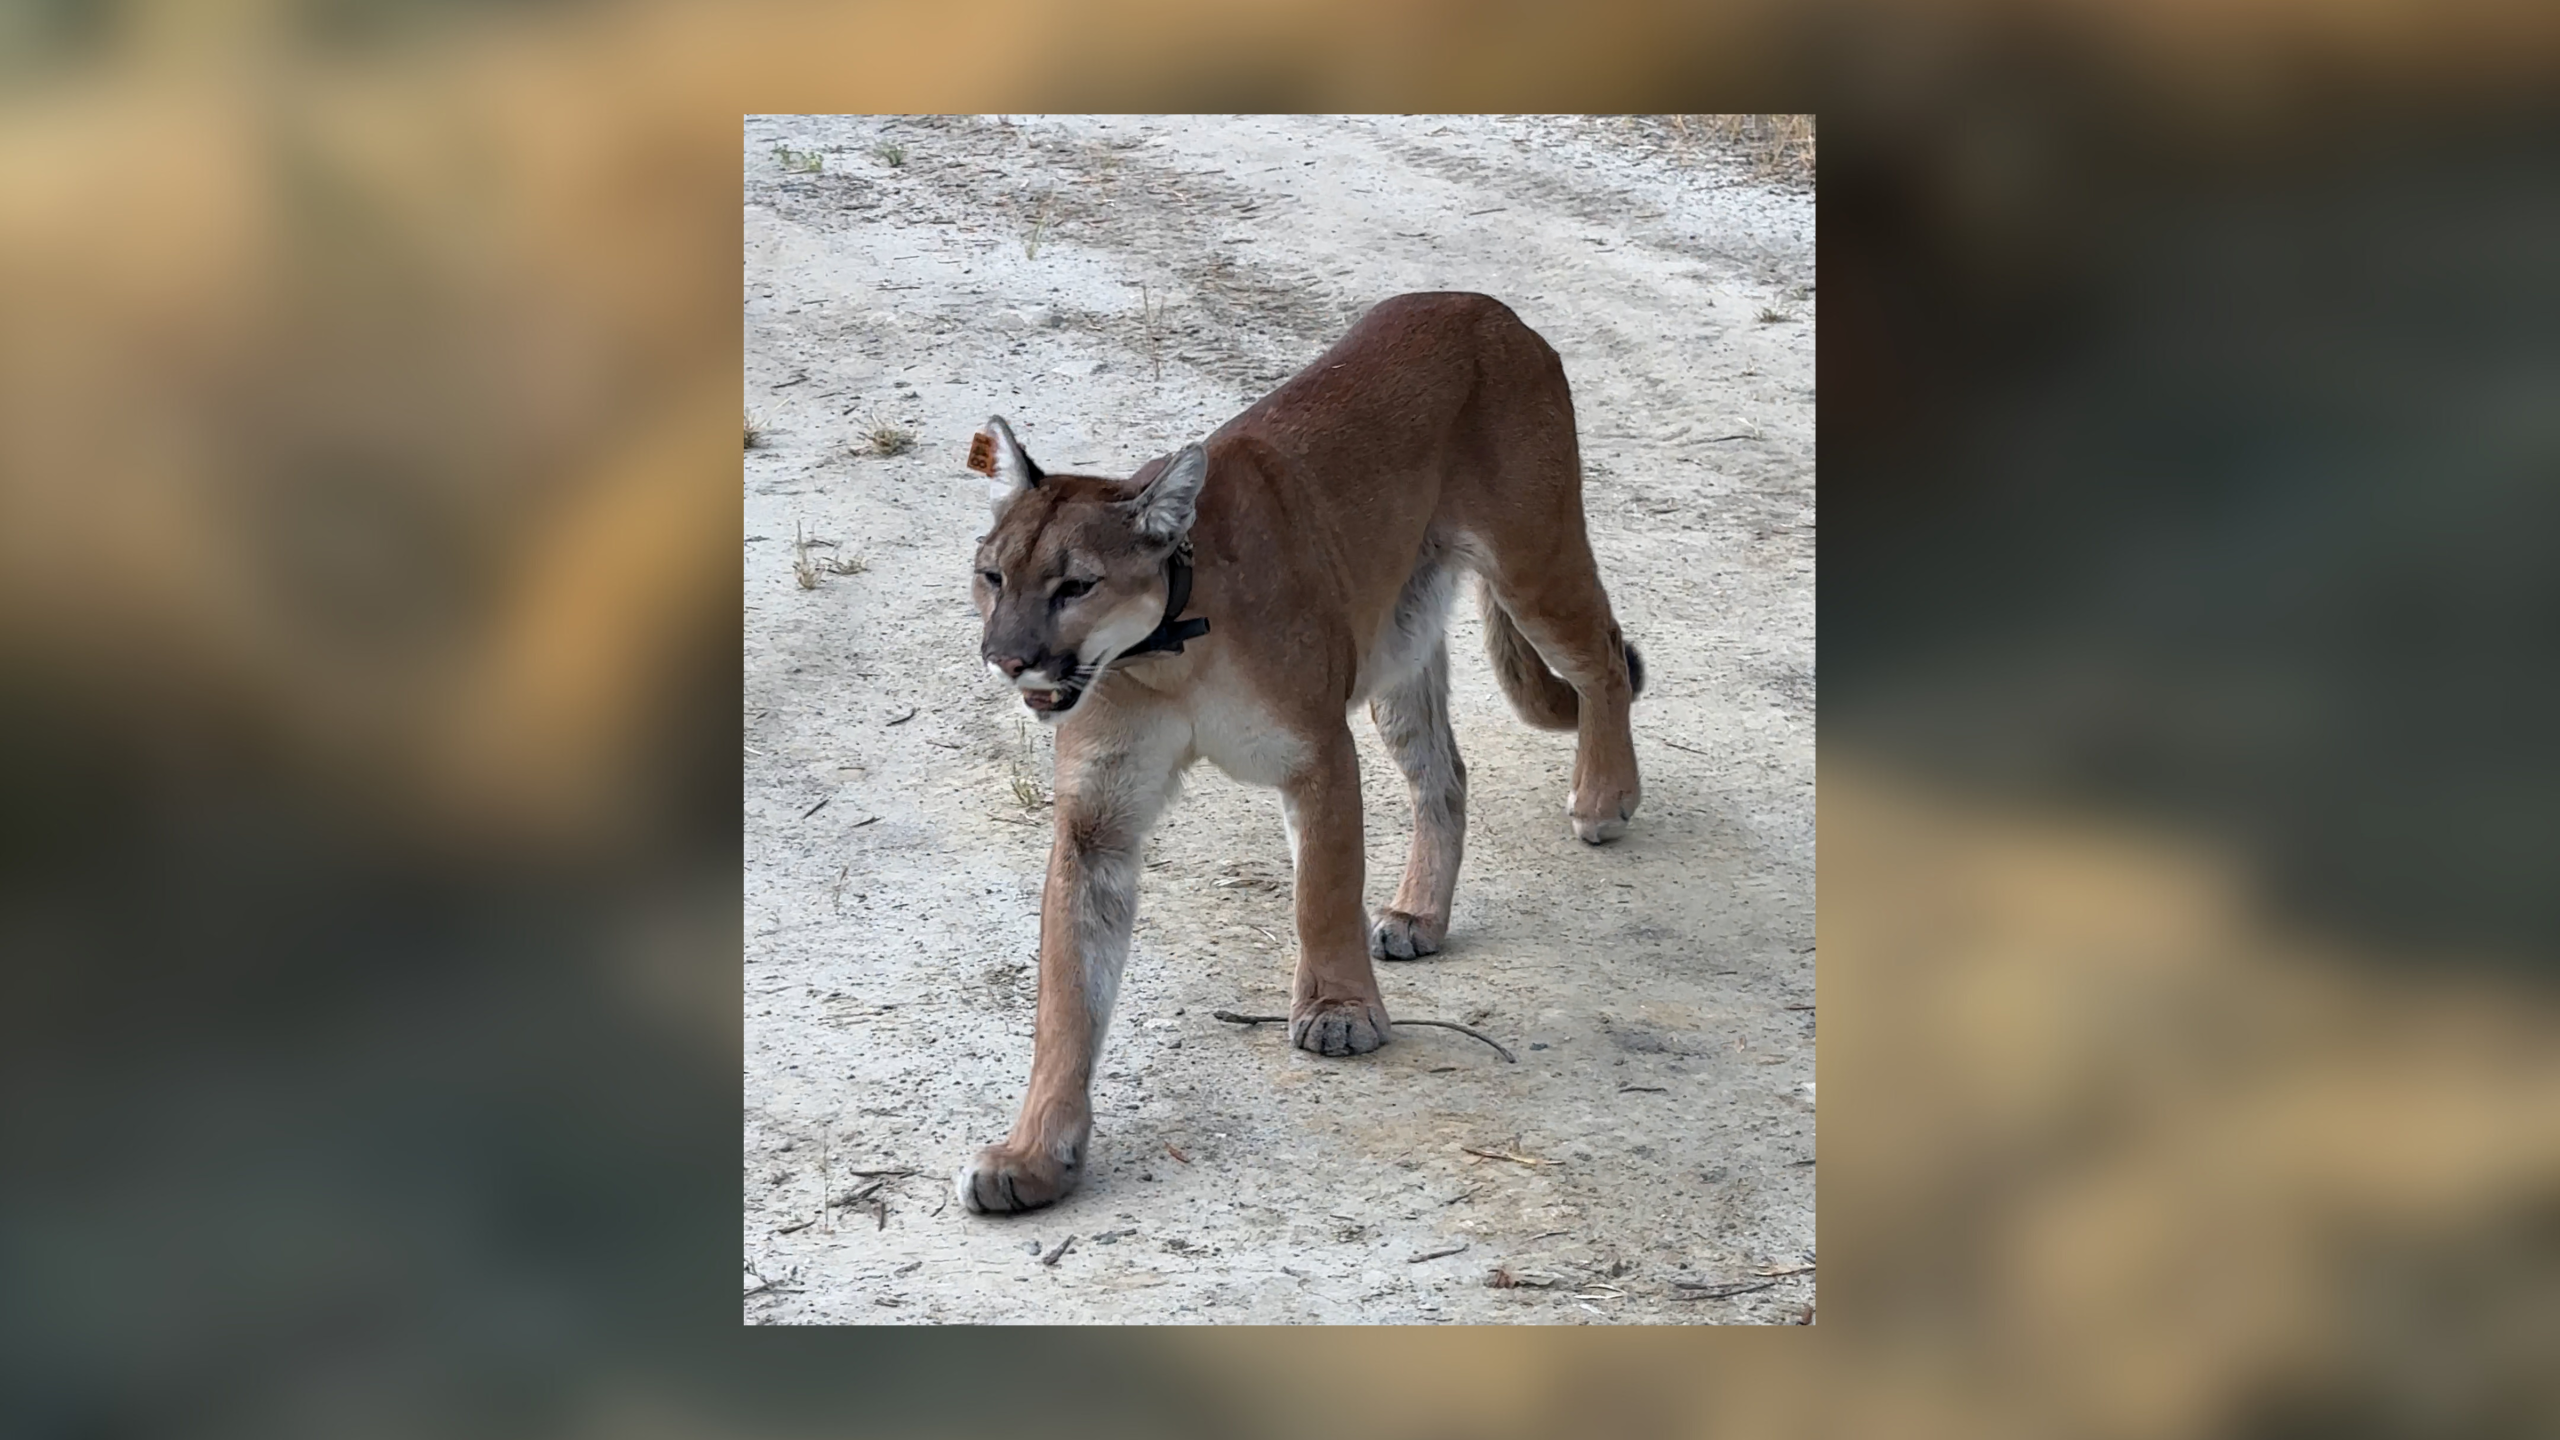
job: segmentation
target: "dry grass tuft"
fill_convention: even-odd
[[[764,437],[765,427],[752,409],[744,411],[744,449],[755,449]]]
[[[1044,193],[1041,198],[1025,240],[1025,260],[1036,259],[1037,251],[1050,222],[1050,197]]]
[[[1017,720],[1017,752],[1010,763],[1009,782],[1013,795],[1024,810],[1035,810],[1051,803],[1039,780],[1037,760],[1026,722]]]
[[[1724,115],[1704,117],[1709,135],[1739,150],[1762,178],[1778,178],[1810,183],[1815,179],[1816,157],[1815,116],[1803,114]]]
[[[1713,145],[1735,153],[1749,165],[1758,178],[1808,184],[1815,181],[1816,159],[1815,117],[1811,115],[1759,115],[1673,115],[1662,117],[1681,151],[1700,145]]]
[[[905,454],[914,449],[915,435],[913,429],[875,418],[863,438],[863,448],[868,453],[884,457]]]
[[[1037,809],[1049,802],[1035,775],[1025,769],[1022,762],[1017,760],[1014,765],[1010,780],[1011,789],[1019,804],[1026,809]]]
[[[777,145],[774,149],[774,154],[782,169],[792,173],[818,173],[824,169],[824,157],[821,153],[795,150],[787,146]]]
[[[812,556],[812,550],[837,548],[837,541],[808,536],[802,527],[795,525],[795,547],[793,569],[798,586],[804,590],[816,590],[823,575],[853,575],[867,572],[867,560],[860,556]]]
[[[872,154],[884,164],[893,168],[903,167],[907,158],[907,152],[903,146],[892,142],[884,142],[874,147]]]
[[[811,541],[802,529],[795,527],[795,553],[793,568],[799,588],[812,591],[818,587],[820,572],[810,556]]]
[[[1794,318],[1788,314],[1775,308],[1763,306],[1757,313],[1757,322],[1763,324],[1781,323]]]

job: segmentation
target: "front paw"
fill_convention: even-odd
[[[1386,1044],[1392,1033],[1381,1003],[1357,999],[1300,1001],[1292,1007],[1290,1042],[1298,1048],[1330,1057],[1369,1053]]]
[[[1378,911],[1370,930],[1369,951],[1372,958],[1380,960],[1407,960],[1438,953],[1445,935],[1445,922],[1393,909]]]
[[[1080,1175],[1080,1166],[1041,1151],[1017,1149],[1009,1145],[993,1145],[982,1150],[974,1160],[957,1171],[954,1182],[957,1199],[971,1213],[1004,1214],[1040,1208],[1052,1204],[1073,1189]]]

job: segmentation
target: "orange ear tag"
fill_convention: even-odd
[[[967,460],[967,468],[992,477],[996,472],[993,441],[991,435],[982,432],[973,434]]]

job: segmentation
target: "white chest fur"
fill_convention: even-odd
[[[1231,685],[1210,685],[1193,707],[1193,747],[1197,754],[1240,782],[1275,787],[1304,763],[1308,749],[1304,740],[1273,717],[1247,688]]]

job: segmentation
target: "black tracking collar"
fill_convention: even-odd
[[[1168,600],[1163,620],[1156,629],[1141,641],[1121,652],[1121,658],[1155,652],[1181,653],[1185,641],[1198,638],[1209,631],[1209,622],[1204,618],[1176,620],[1189,602],[1193,576],[1190,543],[1186,540],[1174,550],[1167,564]]]

